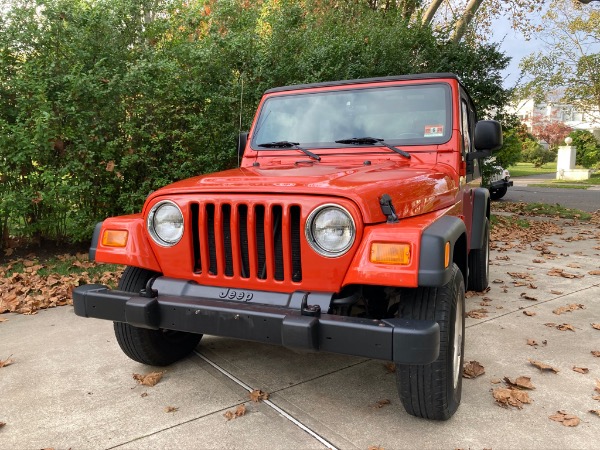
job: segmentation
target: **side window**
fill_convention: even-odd
[[[465,100],[461,100],[461,131],[463,138],[463,158],[464,160],[464,155],[472,150],[471,144],[472,140],[471,131],[471,120],[469,120],[469,109],[467,104]]]

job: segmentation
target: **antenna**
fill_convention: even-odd
[[[243,96],[244,86],[243,71],[240,75],[241,85],[240,101],[239,118],[238,140],[238,144],[237,148],[238,148],[237,154],[238,162],[238,167],[240,167],[240,152],[239,150],[241,142],[242,117],[243,103]]]

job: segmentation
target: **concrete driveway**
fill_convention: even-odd
[[[74,449],[143,448],[223,449],[356,448],[503,448],[599,448],[600,418],[587,411],[600,408],[600,401],[594,400],[596,380],[600,378],[600,359],[590,352],[600,350],[600,333],[590,323],[600,323],[600,276],[588,274],[600,268],[600,226],[563,223],[564,234],[544,237],[543,244],[516,246],[506,251],[492,250],[491,289],[487,294],[469,296],[466,311],[485,309],[487,318],[467,318],[466,361],[476,360],[486,368],[484,376],[464,380],[462,405],[451,420],[439,424],[406,415],[396,395],[395,377],[381,361],[326,354],[304,354],[277,347],[205,336],[195,354],[168,368],[163,378],[154,388],[137,385],[131,375],[156,370],[131,361],[117,347],[110,322],[76,317],[70,306],[43,311],[34,316],[2,315],[9,321],[0,322],[0,360],[11,356],[15,363],[0,369],[0,421],[7,424],[0,429],[0,447],[9,449],[70,448]],[[503,377],[529,376],[536,389],[528,392],[533,402],[520,409],[498,407],[491,392]],[[582,420],[577,427],[566,427],[548,418],[559,410],[578,416]],[[269,402],[251,403],[246,387],[271,393]],[[561,370],[557,373],[540,371],[527,360],[537,359]],[[247,414],[228,421],[223,414],[244,404]],[[585,308],[558,315],[551,311],[570,304],[582,304]],[[546,323],[571,324],[575,331],[560,331]],[[548,275],[554,267],[581,278]],[[588,368],[587,375],[573,371],[573,366]],[[377,408],[378,401],[388,399],[390,403]],[[536,347],[527,344],[528,338],[537,341]],[[168,406],[178,409],[167,413]]]

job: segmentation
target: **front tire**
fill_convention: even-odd
[[[437,420],[447,420],[455,413],[460,403],[462,390],[462,370],[464,358],[464,334],[465,330],[464,311],[465,290],[463,277],[457,265],[453,263],[451,280],[445,285],[440,287],[423,287],[402,290],[400,317],[421,320],[436,320],[440,327],[440,353],[437,360],[427,365],[400,365],[397,371],[397,388],[405,410],[411,415],[423,418]]]
[[[507,188],[508,187],[504,186],[503,187],[491,190],[490,191],[490,196],[491,200],[498,200],[504,197],[507,192]]]
[[[126,323],[114,322],[114,328],[116,339],[123,352],[131,359],[144,364],[156,366],[165,366],[173,363],[185,357],[195,349],[203,335],[178,331],[166,330],[154,330],[136,327]],[[129,266],[124,272],[119,282],[118,289],[124,291],[138,294],[140,290],[145,288],[148,281],[159,274],[148,270]]]

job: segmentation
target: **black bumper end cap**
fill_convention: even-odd
[[[440,330],[439,325],[436,321],[428,320],[416,320],[396,318],[382,320],[387,324],[394,328],[393,335],[393,343],[392,360],[398,364],[424,365],[433,363],[439,356],[440,344]]]

